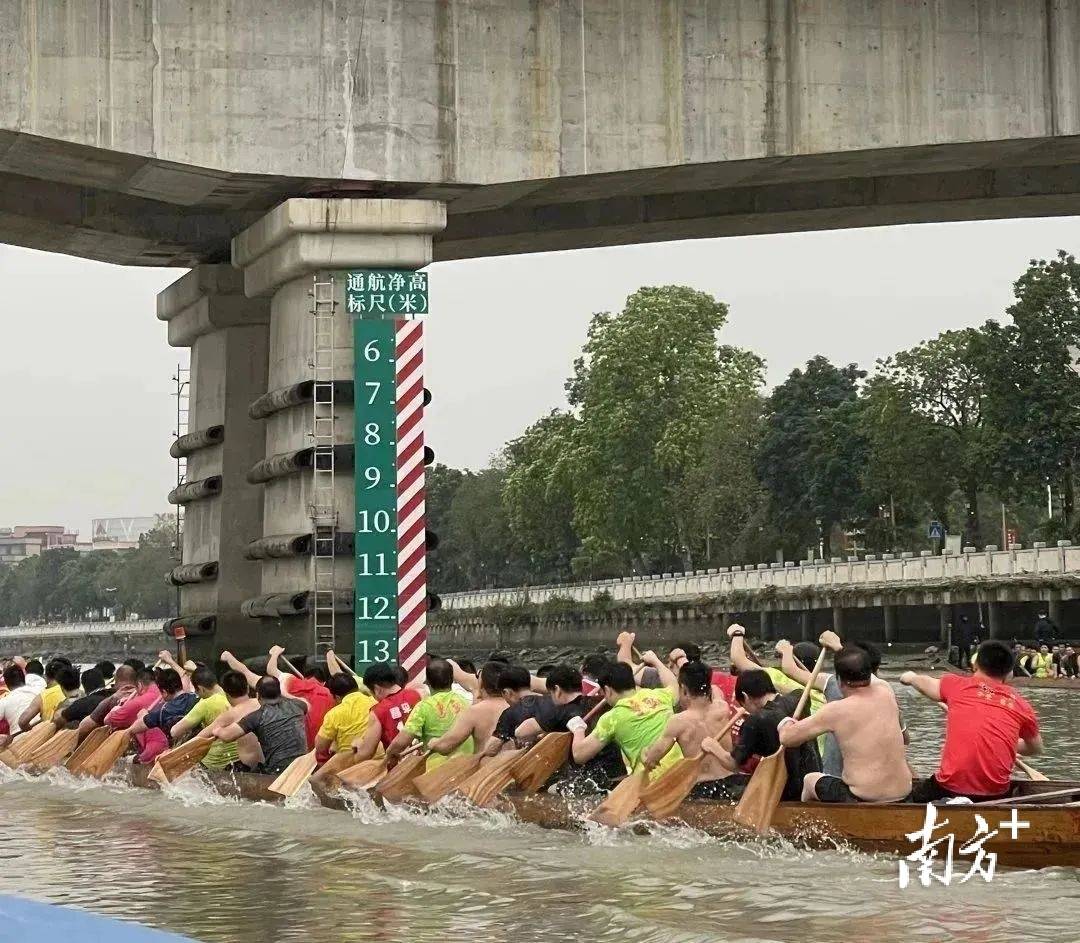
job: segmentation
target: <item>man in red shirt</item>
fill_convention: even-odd
[[[370,690],[377,702],[370,710],[379,723],[369,725],[362,735],[354,741],[353,748],[357,761],[362,761],[373,757],[381,744],[385,750],[401,730],[413,708],[421,699],[420,692],[412,688],[403,688],[400,684],[397,668],[387,663],[378,663],[368,667],[363,676],[364,685]]]
[[[304,677],[300,678],[289,672],[281,671],[278,665],[278,659],[285,651],[283,647],[275,645],[270,650],[267,665],[267,674],[278,679],[283,696],[305,701],[308,706],[304,719],[306,737],[309,750],[315,748],[315,741],[326,713],[335,705],[334,697],[326,686],[329,677],[326,670],[317,664],[305,668]],[[320,758],[324,763],[329,754]]]
[[[937,772],[931,778],[915,783],[911,800],[923,803],[960,796],[976,801],[1005,797],[1009,792],[1012,771],[1018,753],[1029,757],[1042,751],[1042,744],[1037,716],[1031,706],[1006,681],[1013,675],[1013,652],[1002,641],[988,640],[979,646],[973,664],[973,675],[948,674],[938,679],[908,671],[901,675],[900,682],[914,688],[929,699],[943,703],[948,707],[944,747]]]

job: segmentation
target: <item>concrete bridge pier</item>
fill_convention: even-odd
[[[884,639],[886,643],[893,643],[898,641],[896,610],[895,605],[883,605],[884,634]]]
[[[269,299],[270,317],[267,394],[251,408],[265,428],[264,450],[248,474],[264,492],[262,525],[252,530],[249,552],[261,565],[260,587],[242,606],[250,620],[242,649],[263,651],[274,641],[297,653],[314,652],[314,628],[308,595],[312,585],[311,534],[312,472],[303,455],[313,442],[313,283],[334,280],[335,311],[333,332],[335,396],[334,424],[337,533],[334,589],[337,596],[336,652],[351,655],[353,644],[354,431],[352,322],[345,305],[345,272],[356,268],[419,269],[431,262],[433,236],[447,224],[444,203],[426,200],[338,199],[288,199],[232,240],[232,264],[242,271],[245,294],[252,299]]]
[[[241,602],[259,589],[258,565],[245,558],[246,543],[260,526],[263,511],[261,490],[248,483],[245,475],[262,453],[262,428],[248,417],[248,404],[265,392],[270,308],[267,299],[245,297],[241,275],[228,265],[197,265],[157,296],[157,316],[168,323],[169,345],[190,348],[187,431],[171,447],[173,457],[187,459],[185,481],[169,495],[170,502],[184,506],[182,562],[169,576],[180,588],[179,619],[189,635],[188,651],[203,658],[213,649],[240,645],[248,621],[240,613]]]

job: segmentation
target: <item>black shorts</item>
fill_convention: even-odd
[[[861,799],[852,792],[850,788],[841,778],[829,775],[822,775],[815,784],[814,790],[818,801],[825,803],[856,803],[866,801]]]
[[[696,784],[689,794],[689,798],[723,801],[736,801],[740,799],[750,779],[748,774],[735,773],[722,779],[702,781]]]
[[[948,789],[940,784],[935,777],[931,776],[923,780],[918,780],[914,783],[910,801],[920,804],[932,803],[957,797],[961,795]],[[1007,790],[999,795],[966,795],[972,802],[989,801],[1007,797],[1011,790]]]

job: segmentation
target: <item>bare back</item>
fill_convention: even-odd
[[[476,749],[481,750],[493,734],[497,723],[502,713],[508,706],[507,702],[501,697],[493,698],[484,698],[475,702],[467,708],[466,714],[472,726],[472,735]]]
[[[684,757],[691,758],[696,757],[701,751],[702,741],[707,737],[715,737],[726,723],[730,715],[726,702],[722,698],[707,702],[696,703],[673,717],[668,730],[674,735]],[[725,738],[724,747],[730,749],[730,738]]]
[[[894,801],[904,798],[911,792],[912,778],[907,762],[897,700],[889,684],[873,684],[848,691],[843,699],[829,703],[822,708],[822,718],[835,735],[843,757],[843,780],[858,797],[867,801]]]

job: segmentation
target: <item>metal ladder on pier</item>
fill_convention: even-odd
[[[174,395],[176,399],[176,426],[173,438],[178,439],[189,432],[190,393],[190,368],[177,363],[176,373],[172,378],[175,385]],[[184,504],[178,503],[175,509],[175,528],[174,535],[175,545],[173,555],[177,565],[183,564],[183,546]],[[180,487],[187,479],[187,456],[181,455],[176,460],[176,487]],[[177,614],[179,615],[180,588],[176,588],[177,603]]]
[[[312,366],[313,384],[311,440],[313,448],[311,501],[309,506],[312,529],[311,577],[312,581],[311,605],[314,633],[314,652],[319,657],[335,645],[335,561],[337,518],[335,499],[335,404],[334,381],[335,366],[334,345],[335,282],[332,275],[322,279],[316,274],[313,278],[312,296],[313,340]]]

